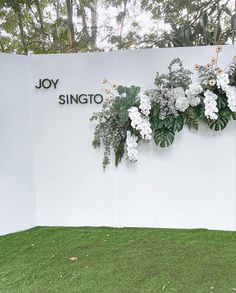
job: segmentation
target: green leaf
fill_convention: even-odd
[[[140,92],[140,87],[137,87],[133,85],[129,88],[129,87],[118,86],[117,90],[119,95],[126,94],[126,97],[133,98],[137,97],[137,96]]]
[[[226,109],[220,111],[220,116],[224,117],[225,119],[230,120],[230,119],[232,115],[232,111],[231,113],[230,109],[226,108]]]
[[[198,125],[199,127],[197,119],[193,119],[193,118],[186,117],[185,122],[185,124],[190,128],[188,129],[193,129],[198,130]]]
[[[119,122],[122,124],[126,124],[129,118],[128,112],[126,111],[122,111],[124,112],[119,113]]]
[[[221,109],[226,108],[228,104],[228,103],[226,98],[220,95],[219,94],[218,103],[218,108]]]
[[[207,122],[207,119],[205,115],[205,110],[203,106],[201,105],[200,104],[197,108],[196,106],[197,116],[200,121]]]
[[[154,132],[154,140],[156,144],[162,148],[170,146],[173,143],[174,139],[174,133],[167,128],[165,127],[164,127],[160,129],[156,129]]]
[[[227,125],[229,121],[229,120],[224,117],[219,115],[217,120],[212,120],[214,121],[210,120],[209,119],[208,124],[210,128],[211,129],[215,131],[223,130]]]
[[[100,139],[96,138],[92,141],[92,145],[95,149],[96,148],[100,147],[101,143]]]
[[[184,120],[182,116],[178,116],[174,118],[173,123],[173,130],[174,132],[178,132],[181,131],[184,125]]]
[[[117,91],[119,95],[121,95],[125,93],[126,93],[127,89],[126,87],[120,85],[120,86],[117,87]]]
[[[183,116],[180,115],[176,117],[173,115],[162,120],[160,119],[156,119],[156,122],[155,120],[153,124],[152,122],[153,128],[154,129],[160,129],[165,128],[169,129],[172,133],[178,132],[183,129],[184,124],[184,120]]]
[[[159,119],[160,106],[156,103],[153,103],[152,106],[152,108],[150,112],[150,122],[152,126],[152,130],[153,129],[157,128]]]
[[[124,154],[124,144],[120,144],[118,148],[116,149],[115,154],[115,166],[119,166],[118,165],[121,161]]]
[[[132,97],[136,97],[140,92],[140,87],[137,87],[133,85],[130,87],[130,94]]]
[[[171,130],[172,130],[173,126],[173,117],[168,117],[164,119],[158,119],[156,126],[157,129],[167,128]]]
[[[185,113],[185,124],[191,129],[199,130],[198,129],[199,124],[198,122],[197,111],[196,113],[194,108],[188,108]]]

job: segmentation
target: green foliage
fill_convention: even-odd
[[[190,76],[192,73],[191,71],[184,68],[182,61],[178,58],[174,58],[170,63],[168,67],[168,73],[164,74],[161,74],[157,73],[156,75],[155,82],[154,82],[157,87],[166,88],[170,89],[173,88],[181,87],[185,89],[186,89],[191,82],[191,80]]]
[[[170,129],[166,127],[161,127],[163,128],[156,128],[154,131],[154,140],[157,146],[160,146],[162,148],[170,146],[173,143],[174,139],[174,134]]]
[[[178,115],[175,105],[176,100],[175,96],[179,94],[179,91],[183,91],[187,89],[191,82],[191,78],[190,77],[192,73],[190,70],[186,70],[183,66],[182,61],[178,58],[174,58],[170,63],[168,67],[168,72],[164,74],[157,72],[154,83],[156,87],[153,89],[146,91],[146,94],[151,98],[153,102],[157,103],[159,108],[159,119],[163,119],[167,116],[173,115],[176,116]]]
[[[181,131],[184,125],[184,119],[183,115],[180,115],[176,117],[173,119],[173,130],[174,132],[178,132]]]
[[[126,94],[126,98],[135,98],[140,92],[140,87],[137,87],[133,85],[130,86],[132,87],[128,87],[118,86],[117,90],[119,95]]]
[[[232,1],[215,0],[209,1],[195,0],[191,1],[185,0],[178,1],[166,0],[161,1],[145,0],[138,1],[132,0],[107,0],[103,1],[93,0],[77,0],[69,1],[55,0],[51,1],[47,0],[0,0],[0,51],[24,54],[32,53],[51,53],[82,52],[138,48],[193,46],[234,43],[236,34],[236,16]],[[161,29],[160,23],[165,23],[165,28]],[[140,19],[139,15],[144,15],[144,20]],[[148,26],[145,24],[148,18]]]
[[[213,130],[216,131],[223,130],[227,125],[229,120],[224,117],[221,115],[219,115],[217,120],[211,121],[210,119],[208,122],[209,127]]]
[[[154,136],[154,140],[157,146],[163,147],[167,147],[171,145],[173,142],[175,137],[175,133],[181,131],[184,125],[184,116],[180,114],[179,116],[175,116],[173,115],[169,116],[165,119],[157,119],[155,124],[154,122],[153,126]]]
[[[157,35],[154,33],[147,33],[144,37],[145,42],[149,48],[155,46],[160,47],[199,46],[204,45],[223,44],[229,42],[234,44],[236,26],[233,2],[227,1],[220,1],[216,0],[208,1],[195,0],[191,1],[186,0],[178,1],[166,0],[162,1],[142,0],[142,7],[147,11],[152,13],[153,19],[159,20],[161,18],[169,29],[168,31],[165,30]]]
[[[125,144],[127,131],[129,130],[135,133],[130,124],[130,121],[128,113],[128,109],[137,104],[138,100],[137,96],[140,91],[140,87],[132,86],[129,87],[118,86],[117,91],[118,95],[112,98],[106,103],[104,104],[101,112],[94,113],[90,119],[92,121],[97,121],[97,124],[95,128],[94,137],[92,144],[95,148],[99,147],[103,145],[105,150],[104,152],[103,165],[104,170],[110,162],[110,156],[113,149],[115,157],[115,165],[118,165],[124,155],[125,151]]]
[[[149,119],[153,130],[154,129],[158,127],[158,126],[160,111],[160,107],[158,103],[154,102],[152,102],[152,107],[150,113],[150,119]]]
[[[230,84],[234,86],[236,86],[236,60],[234,61],[233,61],[229,68],[230,80]]]
[[[122,110],[122,109],[126,111],[125,114],[127,114],[127,110],[131,107],[134,106],[137,101],[137,97],[140,92],[140,87],[137,87],[133,85],[130,86],[132,87],[128,87],[118,86],[117,91],[120,96],[116,98],[115,105],[113,106],[117,107],[118,111]]]
[[[120,143],[120,146],[119,144],[115,152],[115,166],[119,166],[118,165],[121,161],[124,155],[124,143]]]
[[[191,129],[193,129],[198,130],[199,124],[198,119],[199,121],[199,118],[197,114],[197,110],[196,112],[195,108],[191,107],[187,109],[184,114],[185,124]]]
[[[223,80],[217,79],[217,69],[211,68],[211,70],[200,68],[199,74],[200,84],[191,84],[190,75],[192,73],[184,69],[181,61],[177,58],[170,63],[168,73],[164,74],[157,73],[155,80],[156,89],[147,91],[141,95],[142,100],[140,104],[140,97],[139,99],[140,88],[135,86],[127,87],[119,86],[117,89],[118,95],[111,100],[108,108],[103,108],[103,111],[93,115],[91,119],[99,120],[95,130],[93,145],[98,148],[102,143],[105,148],[104,159],[103,163],[104,169],[109,162],[110,151],[113,149],[115,154],[115,165],[118,165],[125,153],[126,139],[128,137],[127,149],[131,148],[132,157],[133,153],[136,161],[136,142],[140,140],[145,140],[144,132],[148,129],[149,137],[151,130],[156,146],[163,148],[168,147],[173,144],[176,133],[180,132],[185,124],[189,129],[198,130],[200,122],[205,123],[211,129],[215,131],[223,130],[231,119],[236,120],[233,92],[236,62],[234,60],[229,67],[228,75],[223,76]],[[148,114],[144,114],[147,109],[143,112],[143,106],[146,102],[148,106]],[[131,136],[135,136],[134,143]],[[148,95],[148,100],[143,96]],[[209,81],[214,80],[213,85]],[[133,107],[130,112],[129,117],[129,109]]]
[[[183,115],[180,115],[176,117],[172,115],[167,117],[167,118],[162,120],[157,117],[154,118],[156,119],[152,119],[152,127],[154,135],[153,134],[155,145],[162,147],[162,148],[170,146],[173,142],[175,137],[175,132],[177,132],[181,131],[184,125],[184,119]],[[152,117],[152,116],[153,111],[150,116]]]
[[[223,130],[227,125],[233,114],[233,113],[228,107],[227,103],[227,99],[223,91],[218,91],[218,101],[217,106],[219,110],[218,117],[218,119],[213,121],[209,120],[208,119],[207,123],[211,130],[218,131]]]

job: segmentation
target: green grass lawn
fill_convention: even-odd
[[[123,229],[105,228],[43,228],[39,227],[27,231],[0,237],[0,293],[66,292],[70,293],[77,292],[99,292],[116,293],[125,292],[129,293],[138,292],[198,292],[217,292],[222,293],[236,292],[236,232],[226,232],[201,230],[148,229],[127,228]]]

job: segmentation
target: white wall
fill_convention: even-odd
[[[89,121],[91,113],[100,109],[100,105],[58,105],[58,94],[89,93],[103,93],[102,78],[106,76],[112,82],[129,86],[133,84],[141,86],[143,90],[152,87],[156,71],[165,72],[170,61],[179,56],[184,62],[185,67],[192,69],[195,63],[206,64],[210,57],[214,56],[214,47],[200,47],[196,48],[180,48],[127,51],[108,53],[21,56],[0,54],[0,76],[1,80],[0,113],[0,235],[18,231],[37,225],[88,226],[135,226],[142,227],[203,228],[229,230],[236,230],[236,123],[232,122],[223,132],[213,132],[202,126],[198,133],[185,129],[177,135],[174,145],[166,149],[159,149],[153,144],[140,145],[139,163],[131,166],[125,159],[117,169],[112,165],[104,173],[101,166],[102,150],[94,150],[91,145],[95,125]],[[34,87],[40,78],[60,79],[57,89],[38,90]],[[236,50],[236,46],[226,46],[221,54],[219,63],[223,67],[229,63]]]
[[[143,90],[152,87],[156,71],[165,72],[170,61],[179,56],[184,62],[184,66],[192,69],[195,63],[206,64],[215,53],[214,47],[197,47],[191,48],[157,49],[101,53],[58,55],[32,55],[32,81],[34,86],[40,78],[60,78],[57,90],[37,90],[32,86],[32,92],[34,108],[35,154],[36,225],[90,226],[123,226],[189,228],[201,227],[213,229],[236,230],[236,125],[233,121],[223,132],[215,133],[203,127],[196,133],[187,129],[178,134],[172,147],[161,150],[152,145],[141,145],[139,163],[131,166],[125,161],[117,168],[110,166],[104,174],[101,167],[102,150],[95,150],[91,148],[94,126],[89,120],[91,113],[100,109],[99,105],[69,105],[59,106],[58,95],[65,93],[87,93],[102,92],[103,86],[100,81],[105,76],[112,82],[128,86],[132,84],[140,85]],[[228,64],[235,53],[236,46],[227,46],[221,54],[219,63],[223,67]]]
[[[32,121],[29,90],[30,90],[30,60],[25,56],[10,55],[4,54],[0,54],[0,86],[1,90],[0,99],[0,235],[26,229],[35,226],[34,216],[35,214],[34,207],[33,180],[33,159],[32,136]]]

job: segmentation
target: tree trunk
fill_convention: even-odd
[[[75,34],[73,22],[73,0],[66,0],[67,13],[67,17],[68,25],[70,32],[71,49],[72,52],[76,52],[76,49]]]
[[[5,50],[1,40],[0,41],[1,52],[3,52],[4,54]]]
[[[127,4],[128,0],[124,0],[124,6],[123,13],[121,21],[120,30],[120,36],[119,34],[120,40],[120,50],[122,47],[123,33],[124,23],[127,11]]]
[[[23,19],[22,14],[20,8],[20,6],[17,12],[18,22],[18,24],[20,32],[20,37],[23,48],[23,51],[26,56],[28,54],[28,50],[27,46],[24,32],[23,27]]]
[[[233,20],[232,31],[232,43],[233,45],[235,41],[235,37],[236,23],[236,0],[235,1],[235,7],[234,8],[235,12]]]
[[[91,46],[94,51],[96,49],[97,35],[97,0],[93,0],[91,11]]]
[[[53,46],[56,50],[56,51],[60,53],[62,52],[60,42],[60,28],[58,26],[60,16],[59,11],[60,7],[60,3],[59,1],[61,0],[55,0],[53,1],[53,5],[54,7],[56,12],[55,29],[55,33],[53,33]]]
[[[37,0],[36,3],[37,10],[38,14],[40,27],[41,33],[41,42],[43,51],[45,51],[46,37],[44,28],[43,15],[41,9],[41,5],[39,0]]]

